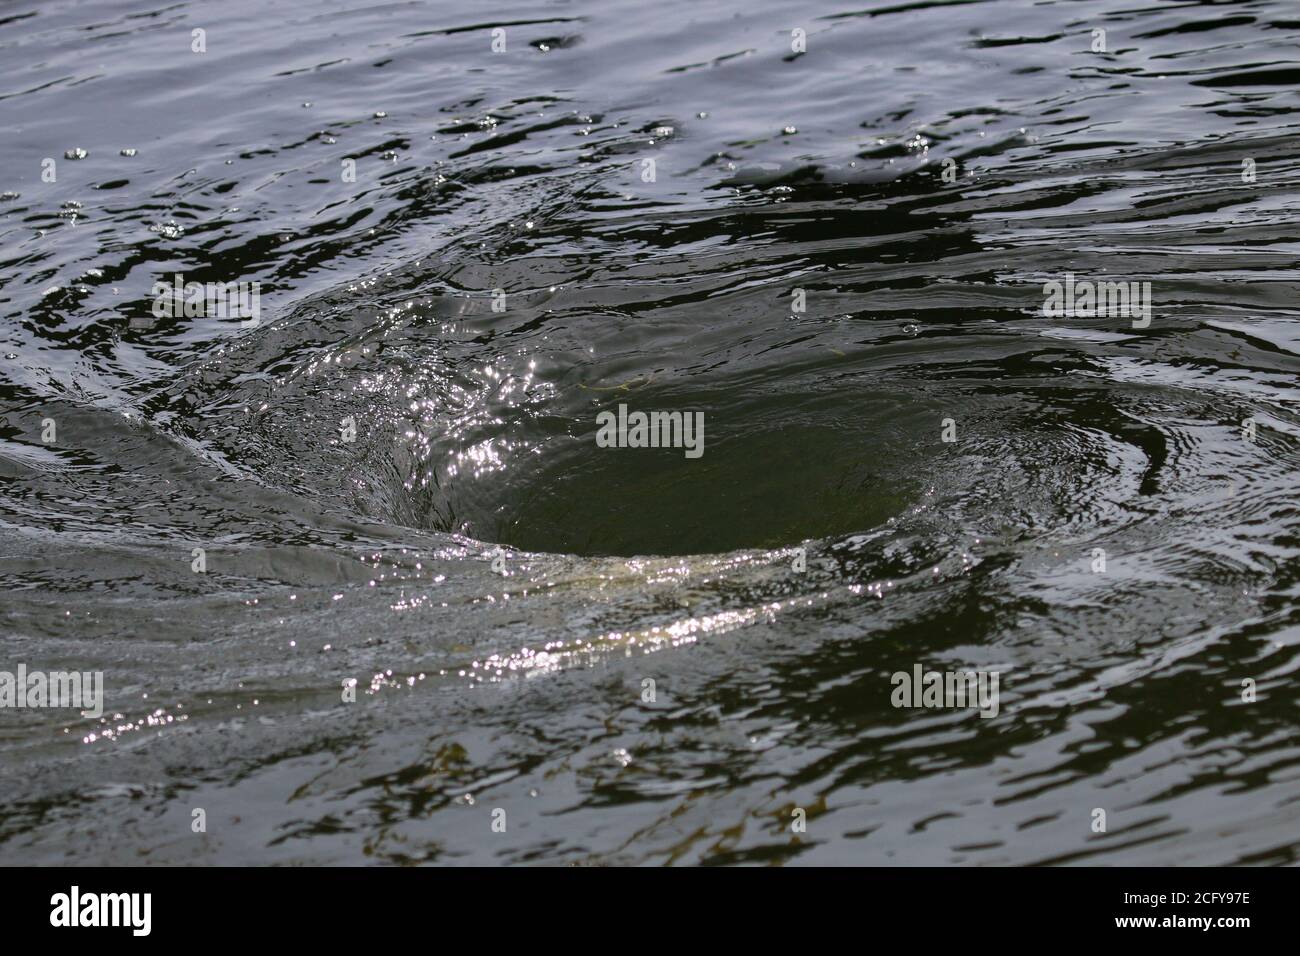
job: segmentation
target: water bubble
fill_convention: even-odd
[[[150,227],[150,231],[158,234],[168,239],[175,239],[184,235],[184,230],[179,224],[172,220],[169,220],[163,223],[155,224]]]

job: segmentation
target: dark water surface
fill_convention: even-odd
[[[1293,2],[831,2],[157,3],[18,0],[0,9],[0,668],[102,670],[108,705],[101,720],[69,710],[0,710],[0,862],[1294,864],[1300,851],[1300,451],[1300,6]],[[705,413],[705,454],[596,447],[596,414],[619,406]],[[1044,317],[1042,284],[1065,275],[1151,282],[1152,321]],[[915,667],[1000,672],[1001,712],[892,707],[890,675]],[[189,282],[261,282],[261,320],[152,317],[152,284],[179,273]]]

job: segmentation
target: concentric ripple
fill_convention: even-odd
[[[1300,349],[1296,17],[1286,3],[860,3],[521,4],[493,23],[445,3],[364,6],[17,5],[3,25],[5,154],[0,183],[0,633],[6,661],[105,672],[105,714],[9,709],[0,718],[0,861],[46,863],[553,863],[1204,864],[1297,862],[1295,670],[1300,629]],[[892,706],[890,674],[914,668],[1000,672],[999,714]],[[178,273],[199,282],[261,282],[261,322],[152,316],[152,283]],[[1151,283],[1152,321],[1045,316],[1043,284],[1066,276]],[[619,410],[702,415],[702,449],[601,447],[599,423]],[[509,837],[485,839],[492,808],[508,811]],[[188,829],[196,805],[212,821],[205,841]],[[206,59],[189,52],[192,28],[208,30]],[[1091,830],[1093,808],[1108,809],[1109,832]],[[792,809],[806,810],[807,833],[789,832]]]

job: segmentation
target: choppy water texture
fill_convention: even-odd
[[[1300,184],[1300,11],[1293,2],[801,2],[179,3],[20,1],[0,9],[0,574],[3,668],[103,670],[109,707],[100,721],[63,709],[0,712],[0,860],[9,863],[433,863],[1293,864],[1300,844],[1300,746],[1295,693],[1300,627],[1298,188]],[[1152,323],[1043,317],[1042,283],[1065,275],[1151,282]],[[596,448],[596,414],[618,407],[704,412],[706,453]],[[916,666],[1000,672],[1001,712],[893,708],[890,675]],[[261,321],[152,317],[151,286],[179,272],[190,282],[262,282]]]

